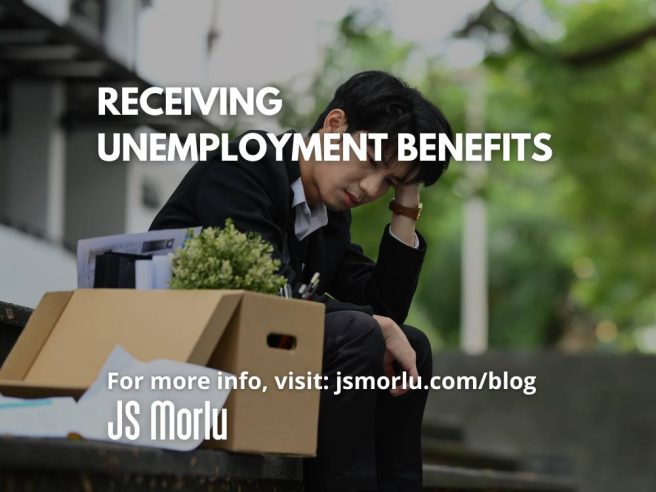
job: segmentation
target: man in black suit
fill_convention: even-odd
[[[345,391],[335,396],[336,375],[393,376],[405,371],[411,379],[420,375],[425,384],[432,374],[432,356],[428,340],[422,331],[403,323],[409,310],[427,245],[414,226],[421,212],[419,184],[432,185],[444,171],[449,161],[397,162],[394,136],[400,133],[413,133],[417,139],[421,132],[452,134],[448,123],[440,111],[418,92],[385,72],[374,71],[357,74],[341,85],[309,133],[379,132],[388,134],[381,162],[374,161],[372,148],[364,162],[354,158],[337,162],[293,161],[289,144],[285,145],[283,163],[275,161],[275,152],[271,148],[260,162],[221,162],[218,156],[194,166],[156,217],[150,229],[196,226],[221,226],[231,217],[239,230],[257,232],[274,246],[274,257],[281,259],[283,272],[294,287],[307,282],[316,271],[321,275],[315,299],[326,303],[323,373],[329,376],[330,389],[321,394],[317,458],[305,460],[304,475],[306,490],[352,490],[419,491],[422,483],[420,440],[420,428],[428,390],[409,389]],[[365,256],[361,248],[350,240],[351,208],[380,199],[391,186],[396,194],[390,205],[391,221],[382,234],[377,263]]]

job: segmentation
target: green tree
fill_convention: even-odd
[[[631,329],[653,323],[656,292],[655,240],[656,236],[656,201],[653,197],[656,169],[651,163],[656,149],[656,71],[656,24],[653,3],[645,0],[608,0],[571,5],[549,0],[542,4],[552,30],[562,34],[547,41],[539,27],[529,27],[491,2],[457,34],[491,40],[484,63],[486,75],[486,131],[550,132],[554,156],[549,164],[493,162],[483,183],[473,183],[463,171],[463,164],[453,163],[442,180],[421,195],[427,211],[418,226],[430,245],[410,321],[434,330],[433,341],[457,344],[459,326],[462,199],[473,191],[485,196],[489,212],[490,341],[496,347],[533,347],[554,344],[572,324],[572,304],[591,320],[611,320],[621,328],[619,342],[631,349]],[[307,129],[339,83],[357,71],[374,68],[391,71],[405,78],[444,110],[456,131],[465,131],[464,116],[468,96],[456,76],[428,57],[423,58],[425,68],[418,73],[412,70],[422,52],[414,45],[397,41],[362,12],[347,15],[338,26],[336,40],[326,52],[324,65],[313,84],[314,110],[299,115],[290,97],[282,121],[287,126]],[[388,219],[385,200],[355,210],[353,236],[371,256],[375,256],[381,229]]]

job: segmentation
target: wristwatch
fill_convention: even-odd
[[[423,206],[422,202],[418,203],[418,208],[407,207],[400,204],[395,201],[393,197],[389,204],[389,208],[394,214],[401,215],[408,217],[416,221],[420,218],[422,212]]]

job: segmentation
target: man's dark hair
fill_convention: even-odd
[[[420,133],[445,133],[451,141],[453,134],[449,124],[442,112],[419,92],[398,78],[382,71],[367,71],[356,74],[338,87],[332,100],[317,120],[309,133],[315,133],[322,128],[325,118],[332,109],[340,109],[345,112],[348,124],[347,132],[351,133],[362,131],[388,134],[387,145],[384,146],[384,161],[396,155],[396,136],[400,133],[413,133],[417,146]],[[423,183],[428,186],[436,182],[446,169],[451,156],[447,153],[445,160],[417,161],[420,170],[411,182],[415,183]]]

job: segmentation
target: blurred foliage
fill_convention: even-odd
[[[270,242],[263,240],[261,236],[254,232],[240,232],[235,226],[231,218],[226,220],[224,228],[214,227],[205,227],[201,233],[186,240],[182,248],[177,249],[172,259],[172,278],[170,282],[170,289],[241,289],[264,293],[275,294],[284,286],[286,281],[284,277],[276,273],[280,266],[280,261],[271,257],[273,247]]]
[[[360,70],[376,68],[396,73],[417,88],[444,111],[456,132],[466,131],[466,113],[473,103],[468,81],[473,76],[484,79],[485,103],[485,131],[551,132],[554,156],[549,163],[492,162],[482,183],[473,181],[460,163],[453,163],[438,184],[422,192],[426,212],[417,226],[430,245],[410,320],[434,331],[432,341],[457,346],[460,320],[460,268],[463,200],[473,193],[483,196],[488,204],[490,343],[492,347],[538,347],[560,343],[573,333],[594,338],[596,324],[604,319],[619,327],[620,335],[615,342],[621,349],[633,349],[632,329],[655,324],[656,306],[656,165],[656,7],[648,0],[613,0],[574,3],[545,0],[541,3],[546,24],[558,37],[546,36],[532,21],[530,27],[492,2],[468,22],[459,35],[477,40],[487,47],[484,64],[465,73],[446,70],[439,59],[423,55],[421,48],[395,40],[392,34],[362,13],[353,12],[340,22],[337,37],[325,53],[325,63],[310,86],[315,106],[300,113],[291,95],[287,96],[282,126],[308,129],[341,82]],[[385,200],[354,210],[353,238],[374,258],[383,225],[390,219]]]

